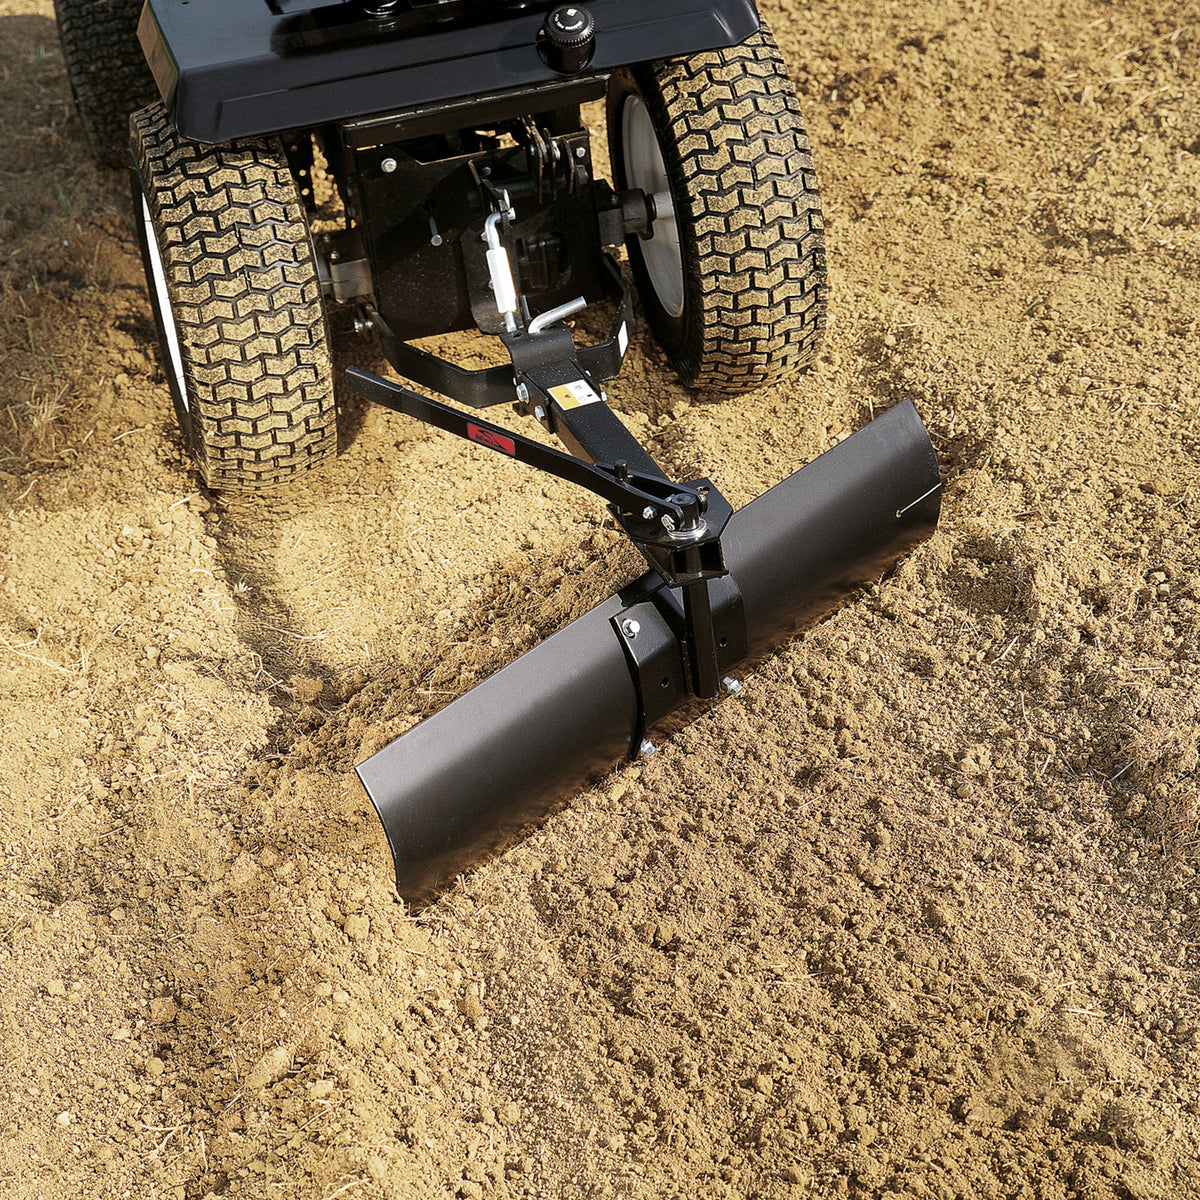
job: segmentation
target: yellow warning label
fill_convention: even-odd
[[[601,401],[601,396],[588,384],[582,380],[576,380],[569,383],[550,387],[548,392],[563,410],[572,409]]]

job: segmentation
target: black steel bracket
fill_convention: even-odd
[[[678,708],[683,695],[701,696],[694,665],[695,651],[689,631],[686,600],[670,587],[660,586],[647,593],[621,594],[628,606],[610,621],[625,653],[638,696],[638,727],[631,747],[636,755],[649,729]],[[745,661],[748,650],[745,610],[741,590],[731,574],[710,581],[707,590],[711,602],[710,617],[718,686],[711,694],[716,695],[727,674]]]
[[[514,369],[507,364],[479,369],[464,368],[400,340],[388,327],[381,315],[370,305],[365,308],[366,323],[376,332],[383,352],[389,363],[402,377],[476,409],[511,403],[516,399]],[[575,348],[574,354],[579,364],[592,378],[603,381],[615,378],[619,373],[629,341],[633,317],[632,297],[615,260],[606,253],[603,263],[605,289],[609,297],[617,300],[617,307],[608,337],[596,345]]]

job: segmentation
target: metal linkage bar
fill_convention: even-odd
[[[372,401],[585,488],[608,501],[613,517],[668,585],[682,589],[682,626],[678,635],[685,657],[689,684],[696,697],[711,698],[720,692],[718,643],[713,623],[709,583],[727,575],[720,538],[733,510],[707,479],[680,485],[663,478],[655,465],[583,377],[577,364],[561,363],[555,369],[567,382],[537,388],[544,405],[553,409],[559,433],[569,412],[587,407],[607,416],[602,432],[610,449],[634,456],[641,471],[630,471],[628,461],[597,462],[563,453],[511,431],[473,417],[355,367],[346,373],[351,390]]]
[[[668,586],[681,589],[682,622],[675,621],[675,638],[691,693],[702,699],[719,695],[721,674],[710,584],[727,576],[720,536],[733,512],[711,483],[673,484],[608,406],[595,378],[583,365],[566,319],[587,305],[585,296],[574,298],[532,320],[518,286],[504,238],[515,215],[508,192],[479,181],[492,210],[482,226],[492,303],[503,324],[499,335],[511,357],[513,394],[574,453],[564,454],[352,367],[347,374],[351,389],[370,400],[579,485],[606,499],[618,524]],[[627,295],[622,287],[622,309],[614,336],[618,357],[627,346]],[[477,382],[477,374],[460,372],[450,379],[455,386]],[[430,379],[434,386],[457,396],[458,388]],[[428,359],[445,377],[448,364]]]
[[[590,463],[544,445],[515,432],[471,416],[353,366],[346,371],[350,390],[381,406],[409,416],[585,488],[609,502],[613,508],[649,527],[646,532],[654,536],[653,528],[664,516],[679,524],[688,521],[687,507],[700,505],[704,499],[686,485],[677,485],[667,480],[622,470],[624,464]]]

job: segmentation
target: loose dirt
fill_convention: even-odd
[[[932,430],[948,483],[941,531],[897,571],[750,674],[741,695],[714,706],[646,761],[618,771],[415,918],[393,897],[384,838],[351,772],[355,762],[553,630],[637,570],[592,502],[396,416],[347,406],[344,455],[299,491],[251,499],[201,491],[174,432],[120,180],[91,166],[72,109],[48,2],[0,2],[0,852],[0,1193],[15,1200],[115,1197],[888,1197],[1146,1200],[1194,1196],[1200,1172],[1200,1053],[1197,735],[1200,660],[1200,7],[1194,2],[763,3],[803,95],[824,190],[833,288],[828,348],[805,376],[734,403],[685,391],[644,336],[636,341],[613,401],[670,470],[711,474],[741,504],[902,397],[912,397]],[[371,346],[343,325],[336,336],[343,363],[378,364]],[[439,348],[471,359],[478,345],[460,338]]]

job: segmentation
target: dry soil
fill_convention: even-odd
[[[260,498],[213,495],[197,486],[174,431],[120,180],[89,162],[46,0],[5,0],[0,22],[0,1193],[14,1200],[53,1198],[796,1197],[1153,1200],[1194,1196],[1200,1171],[1200,1056],[1197,721],[1200,705],[1200,6],[1194,0],[763,3],[803,94],[824,190],[833,293],[826,351],[787,386],[720,404],[681,388],[647,338],[636,340],[613,402],[671,470],[709,474],[742,503],[905,396],[914,399],[933,433],[947,480],[942,530],[895,573],[776,655],[646,761],[617,771],[416,917],[393,897],[385,841],[351,770],[356,761],[548,633],[637,570],[591,501],[397,416],[347,407],[345,453],[301,490]],[[342,362],[378,363],[343,321],[336,336]],[[481,349],[463,337],[440,347],[469,359]]]

